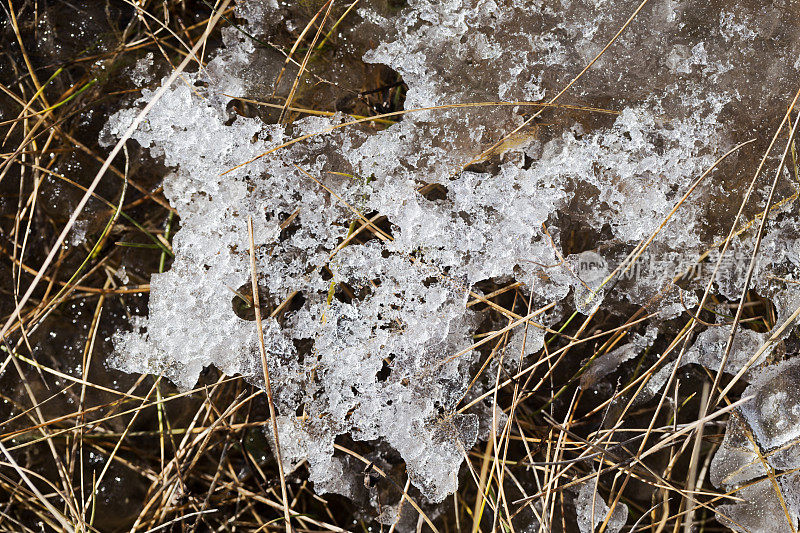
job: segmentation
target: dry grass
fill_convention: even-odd
[[[236,376],[224,376],[210,368],[195,389],[181,393],[157,376],[125,376],[106,368],[110,333],[125,325],[131,312],[145,312],[148,275],[170,267],[170,238],[179,224],[158,186],[162,169],[136,163],[146,156],[120,142],[116,159],[97,146],[96,135],[103,118],[138,94],[120,72],[148,50],[163,58],[177,78],[185,67],[196,68],[218,43],[218,25],[232,23],[224,1],[213,11],[203,2],[166,1],[110,5],[103,42],[69,56],[28,51],[43,13],[36,2],[9,2],[2,8],[11,21],[3,31],[2,106],[0,176],[0,293],[2,422],[0,430],[0,530],[8,531],[395,531],[375,521],[376,510],[312,492],[304,466],[292,474],[278,468],[268,444],[274,421],[271,399]],[[741,378],[693,370],[684,376],[676,366],[662,395],[649,403],[636,402],[655,370],[676,353],[680,358],[698,330],[712,321],[708,303],[723,304],[707,286],[698,315],[687,313],[666,328],[674,334],[613,379],[608,396],[598,399],[578,384],[592,362],[613,350],[650,318],[647,307],[572,316],[547,332],[545,347],[532,363],[505,349],[510,331],[541,326],[532,320],[555,304],[535,309],[523,286],[516,282],[484,287],[467,302],[500,326],[477,334],[473,348],[485,355],[472,380],[494,383],[480,398],[461,405],[460,412],[487,398],[495,405],[495,436],[465,452],[459,492],[441,506],[426,505],[402,469],[383,471],[366,458],[369,443],[338,442],[336,451],[364,464],[365,483],[382,498],[402,502],[406,524],[435,531],[516,531],[538,520],[542,531],[574,531],[573,487],[588,481],[612,508],[624,503],[631,510],[630,529],[638,531],[721,530],[714,517],[714,506],[737,497],[717,492],[708,482],[709,462],[721,439],[727,414],[741,402]],[[329,114],[332,110],[311,108],[299,82],[303,76],[325,76],[324,71],[310,70],[315,53],[346,20],[352,4],[315,3],[298,7],[296,15],[306,23],[285,42],[274,43],[297,73],[288,96],[263,103],[278,110],[283,123],[307,114]],[[729,305],[733,324],[769,330],[776,324],[772,307],[749,290]],[[371,107],[368,79],[353,110],[353,122],[385,127],[405,112]],[[765,155],[780,151],[785,162],[793,152],[792,102]],[[759,241],[774,200],[774,185],[762,217],[746,221],[740,209],[723,249],[743,227],[756,227]],[[358,217],[345,243],[369,233],[388,240],[378,221],[352,209]],[[67,246],[70,227],[88,220],[84,238]],[[547,104],[540,104],[532,120],[556,106],[575,80]],[[86,13],[66,2],[59,9],[78,22]],[[628,267],[644,252],[651,238],[632,251]],[[740,204],[744,206],[762,171],[761,165]],[[129,264],[129,281],[121,284],[121,265]],[[644,1],[608,45],[633,21]],[[491,155],[491,149],[477,154],[473,163]],[[764,349],[793,322],[790,318]],[[692,188],[675,206],[691,200]],[[768,469],[778,495],[777,474]],[[465,107],[498,103],[464,103]]]

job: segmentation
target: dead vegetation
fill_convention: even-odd
[[[526,329],[538,313],[521,283],[488,280],[466,303],[487,315],[473,345],[484,354],[472,380],[489,379],[495,384],[478,401],[489,399],[495,410],[495,436],[466,451],[459,491],[441,506],[428,505],[412,486],[398,455],[374,442],[337,441],[337,453],[363,467],[365,500],[351,502],[337,496],[315,494],[303,466],[290,474],[279,469],[270,446],[273,430],[268,394],[238,378],[207,369],[197,387],[183,393],[158,376],[124,375],[106,367],[113,332],[126,326],[129,315],[146,313],[149,275],[170,268],[170,238],[180,226],[159,185],[166,170],[132,144],[119,143],[115,159],[96,144],[104,118],[139,94],[128,73],[138,58],[153,52],[165,75],[196,67],[219,43],[218,26],[236,24],[230,2],[171,1],[68,3],[15,0],[1,6],[8,20],[0,30],[0,132],[3,142],[0,164],[0,372],[2,405],[0,431],[0,529],[7,531],[403,531],[576,531],[575,498],[584,482],[611,507],[596,529],[604,531],[620,503],[629,509],[626,531],[722,530],[714,508],[738,497],[718,491],[707,481],[710,461],[721,440],[728,413],[742,401],[740,379],[696,366],[673,370],[664,393],[645,403],[637,400],[651,376],[670,355],[683,352],[701,329],[719,326],[715,317],[725,307],[730,325],[770,332],[777,323],[771,302],[748,290],[739,302],[725,302],[706,287],[699,310],[689,310],[671,323],[644,354],[606,375],[606,395],[580,386],[591,364],[627,342],[630,333],[642,333],[650,314],[645,306],[576,313],[547,331],[545,347],[531,363],[506,349],[510,331]],[[286,93],[266,105],[242,99],[235,112],[288,123],[300,116],[345,111],[367,128],[382,128],[402,118],[403,80],[385,68],[354,72],[360,84],[337,86],[324,81],[336,44],[334,28],[346,22],[354,2],[298,2],[296,31],[265,44],[286,57]],[[390,239],[377,212],[350,225],[347,240]],[[796,114],[791,107],[772,142],[785,160],[793,158]],[[260,325],[262,312],[279,313],[284,305],[253,305],[254,290],[231,289]],[[399,502],[403,515],[398,525],[382,525],[376,520],[386,502]],[[762,218],[737,219],[728,240],[747,227],[757,230]],[[479,151],[465,166],[491,159],[493,146]],[[556,98],[533,112],[530,122],[557,106]],[[765,213],[795,200],[796,196],[783,201],[770,197]],[[380,469],[370,457],[381,453],[393,469]],[[587,233],[578,231],[569,240],[577,249]],[[419,194],[447,194],[423,183]],[[368,504],[370,494],[378,497],[378,510]],[[650,242],[644,242],[630,256],[640,255]]]

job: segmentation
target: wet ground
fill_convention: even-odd
[[[33,482],[45,495],[58,490],[63,497],[50,499],[67,516],[81,516],[99,531],[127,530],[144,515],[143,531],[185,514],[200,513],[170,526],[174,530],[205,530],[226,521],[203,513],[212,507],[250,527],[256,515],[279,516],[267,501],[245,501],[250,494],[276,499],[277,475],[261,425],[268,417],[265,402],[236,403],[257,391],[251,385],[208,368],[195,391],[186,395],[159,377],[122,374],[105,363],[113,353],[112,334],[130,327],[130,316],[147,314],[149,277],[171,266],[170,239],[181,225],[162,193],[161,180],[170,170],[134,143],[128,143],[127,152],[116,159],[23,311],[23,327],[14,329],[0,354],[0,440],[17,463],[36,475]],[[182,57],[180,39],[190,42],[199,37],[212,10],[203,0],[154,3],[139,15],[125,2],[70,1],[31,1],[14,4],[14,15],[0,25],[0,154],[0,319],[9,317],[108,153],[97,141],[110,114],[131,105],[145,85],[153,87]],[[312,62],[295,98],[296,107],[366,116],[402,109],[406,88],[402,78],[388,66],[364,64],[360,56],[375,43],[368,35],[340,46],[335,37]],[[722,114],[733,122],[731,137],[758,132],[757,142],[723,165],[702,233],[705,238],[720,233],[768,141],[763,132],[785,111],[783,90],[758,103],[755,90]],[[305,490],[303,469],[291,479],[307,512],[342,527],[379,527],[367,499],[353,504],[332,496],[322,505]],[[608,228],[588,228],[579,221],[592,202],[577,194],[572,212],[553,221],[568,254],[594,249],[599,241],[611,241]],[[19,503],[32,495],[17,492],[11,469],[3,464],[0,487],[7,509],[0,525],[14,531],[16,521],[32,529],[46,513],[38,506]],[[574,352],[554,378],[550,394],[566,386],[571,392],[553,401],[556,414],[565,409],[577,382],[571,379],[593,351]],[[284,24],[256,37],[262,61],[272,64],[297,38]],[[686,367],[679,375],[682,398],[680,421],[690,422],[698,409],[700,367]],[[541,127],[542,142],[561,134],[563,125],[580,119],[587,133],[610,125],[611,118],[562,112]],[[254,75],[249,96],[279,106],[298,70],[289,64],[279,90]],[[591,327],[595,332],[617,327],[639,308],[621,298],[612,310],[598,312]],[[765,331],[774,325],[772,304],[753,293],[745,318],[767,318],[751,327]],[[343,437],[342,447],[380,456],[402,472],[397,455],[375,443],[355,443]],[[240,101],[231,111],[275,123],[280,110]],[[313,1],[286,8],[285,15],[301,28],[319,8]],[[652,352],[665,349],[669,336],[682,328],[684,315],[663,326]],[[506,290],[494,302],[522,314],[524,294]],[[592,103],[609,109],[624,101],[643,99],[640,88]],[[723,2],[711,3],[684,31],[692,36]],[[179,493],[163,494],[153,489],[161,476],[178,478]],[[613,76],[581,90],[585,100],[609,91]],[[478,305],[487,316],[476,334],[494,329],[502,316]],[[486,295],[506,287],[507,280],[487,280],[477,287]],[[770,31],[772,42],[782,42],[796,28],[777,26]],[[451,502],[430,511],[438,523],[450,520]],[[628,421],[632,427],[649,423],[649,412],[643,408]],[[642,513],[650,500],[633,496],[628,503]],[[221,43],[214,33],[204,53],[210,57]],[[403,6],[373,2],[390,15]],[[615,377],[630,379],[640,368],[623,370]],[[794,187],[784,182],[778,196],[789,197]],[[168,503],[172,514],[160,516],[155,509]],[[562,321],[565,333],[574,334],[578,326]],[[142,69],[140,59],[153,56],[152,67]],[[121,210],[109,232],[105,228],[121,204]],[[794,351],[796,339],[789,339],[783,350]],[[553,399],[546,395],[534,399],[547,406]],[[219,489],[238,479],[238,490]],[[751,219],[759,209],[753,206],[744,214]],[[654,463],[665,464],[669,459],[665,452]],[[656,359],[650,351],[639,365]],[[187,439],[207,431],[208,439]],[[592,425],[574,430],[585,435]],[[236,416],[223,414],[236,405]],[[224,24],[238,24],[231,14]],[[544,436],[547,427],[533,428]],[[611,396],[613,384],[601,396]],[[387,124],[373,124],[375,132]]]

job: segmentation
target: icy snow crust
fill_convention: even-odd
[[[799,43],[781,28],[766,24],[776,13],[716,3],[653,0],[609,51],[562,101],[618,110],[619,114],[557,109],[561,128],[526,129],[484,164],[462,167],[540,108],[527,106],[490,106],[407,113],[402,121],[378,133],[341,125],[348,117],[301,119],[289,129],[228,111],[229,95],[249,95],[251,79],[275,80],[284,60],[261,61],[251,41],[232,29],[224,30],[225,46],[200,74],[185,74],[158,103],[133,138],[175,171],[164,179],[164,192],[181,217],[172,270],[152,277],[149,317],[136,318],[132,332],[118,334],[115,365],[127,371],[162,374],[183,387],[192,387],[206,365],[262,383],[255,324],[233,313],[233,292],[249,281],[247,217],[254,217],[259,286],[273,308],[301,296],[303,305],[278,319],[266,318],[264,330],[287,470],[307,460],[316,491],[350,494],[359,480],[334,453],[334,438],[345,433],[356,440],[382,441],[401,453],[413,483],[430,500],[438,503],[457,488],[458,467],[491,418],[490,408],[458,414],[459,402],[484,390],[481,383],[467,391],[479,352],[470,348],[480,318],[465,305],[476,282],[488,279],[520,281],[532,295],[533,309],[559,301],[550,313],[534,318],[541,328],[576,308],[583,312],[617,299],[647,305],[665,319],[697,303],[696,293],[671,284],[671,276],[631,278],[587,300],[604,279],[584,279],[580,253],[562,257],[558,219],[563,213],[587,228],[609,231],[605,260],[651,236],[691,184],[744,133],[760,132],[773,108],[785,109],[786,95],[777,90],[794,76]],[[636,7],[600,1],[519,2],[415,0],[397,16],[362,2],[356,32],[382,37],[363,60],[393,67],[409,86],[405,109],[469,102],[536,101],[553,96],[597,54]],[[649,248],[660,257],[697,257],[726,231],[731,219],[709,214],[729,200],[725,181],[713,174],[660,232]],[[771,224],[764,245],[770,252],[754,278],[754,288],[775,300],[779,315],[787,318],[796,299],[795,286],[774,280],[798,276],[797,243],[792,222],[782,218]],[[702,333],[684,361],[719,369],[727,328],[717,326]],[[360,245],[340,246],[352,221],[374,212],[388,218],[391,233]],[[252,31],[281,21],[278,6],[253,1],[240,15],[248,18]],[[650,346],[658,331],[648,329],[604,363],[612,370]],[[763,339],[743,331],[726,370],[733,373],[744,365]],[[721,272],[717,288],[726,297],[739,298],[742,274]],[[119,112],[106,127],[109,140],[124,130],[138,109]],[[525,354],[534,354],[543,346],[543,330],[529,326]],[[350,286],[357,297],[348,302],[327,298],[332,283]],[[430,182],[446,187],[446,199],[428,200],[417,191]],[[765,446],[781,445],[767,426],[754,430]],[[753,239],[741,238],[733,247],[747,254]],[[521,351],[523,332],[517,329],[510,345]],[[731,120],[746,106],[748,124]],[[311,133],[307,139],[279,148],[286,142]],[[141,106],[154,92],[144,89]]]

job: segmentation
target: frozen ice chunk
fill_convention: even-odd
[[[613,372],[622,364],[638,356],[653,343],[657,334],[657,327],[649,327],[644,335],[631,334],[629,342],[601,356],[593,362],[587,371],[581,377],[581,387],[588,388],[594,385],[604,377]]]
[[[723,440],[711,464],[710,473],[711,482],[718,487],[730,488],[740,486],[753,479],[766,475],[764,467],[758,457],[752,435],[740,413],[734,412],[729,418]]]
[[[715,372],[720,369],[730,333],[730,325],[714,325],[700,333],[691,348],[687,350],[683,357],[683,364],[697,363]],[[738,327],[733,344],[724,368],[725,373],[735,375],[749,362],[764,342],[764,335],[749,329]],[[751,366],[745,378],[748,382],[768,355],[766,351]]]
[[[784,469],[800,467],[800,360],[794,359],[773,366],[760,371],[758,376],[745,391],[744,395],[754,395],[753,399],[741,407],[741,412],[763,453],[769,453],[768,462],[777,468]]]
[[[617,533],[626,525],[628,514],[628,509],[626,505],[618,502],[609,518],[610,508],[602,497],[597,493],[595,481],[588,481],[580,486],[575,502],[578,526],[581,533],[594,533],[596,526],[608,519],[605,531],[612,533]]]
[[[680,359],[679,368],[691,364],[698,364],[714,372],[719,371],[728,341],[731,326],[725,325],[712,325],[698,335],[694,342],[685,352]],[[752,356],[756,354],[766,338],[763,334],[739,326],[734,341],[723,371],[728,374],[735,375],[749,363]],[[653,375],[648,382],[639,401],[644,401],[658,394],[664,386],[674,368],[677,360],[669,361]],[[742,378],[746,383],[763,372],[763,365],[770,351],[765,351],[758,359],[751,364],[748,371],[744,373]]]
[[[761,532],[766,533],[782,533],[796,530],[798,525],[798,508],[794,505],[784,507],[787,492],[787,485],[793,485],[796,492],[798,475],[794,473],[787,476],[777,477],[777,488],[770,479],[762,479],[752,484],[741,487],[734,495],[744,501],[731,504],[721,505],[717,508],[717,519],[723,524],[738,532],[743,533]]]
[[[792,471],[800,466],[800,361],[795,359],[777,364],[761,371],[744,393],[754,397],[731,415],[723,441],[711,464],[711,481],[717,486],[729,491],[737,488],[736,496],[744,501],[718,506],[717,517],[725,524],[737,531],[783,531],[796,528],[800,511],[798,504],[798,475]],[[776,475],[777,487],[766,475],[790,470],[790,474]],[[790,529],[788,521],[794,526]]]

